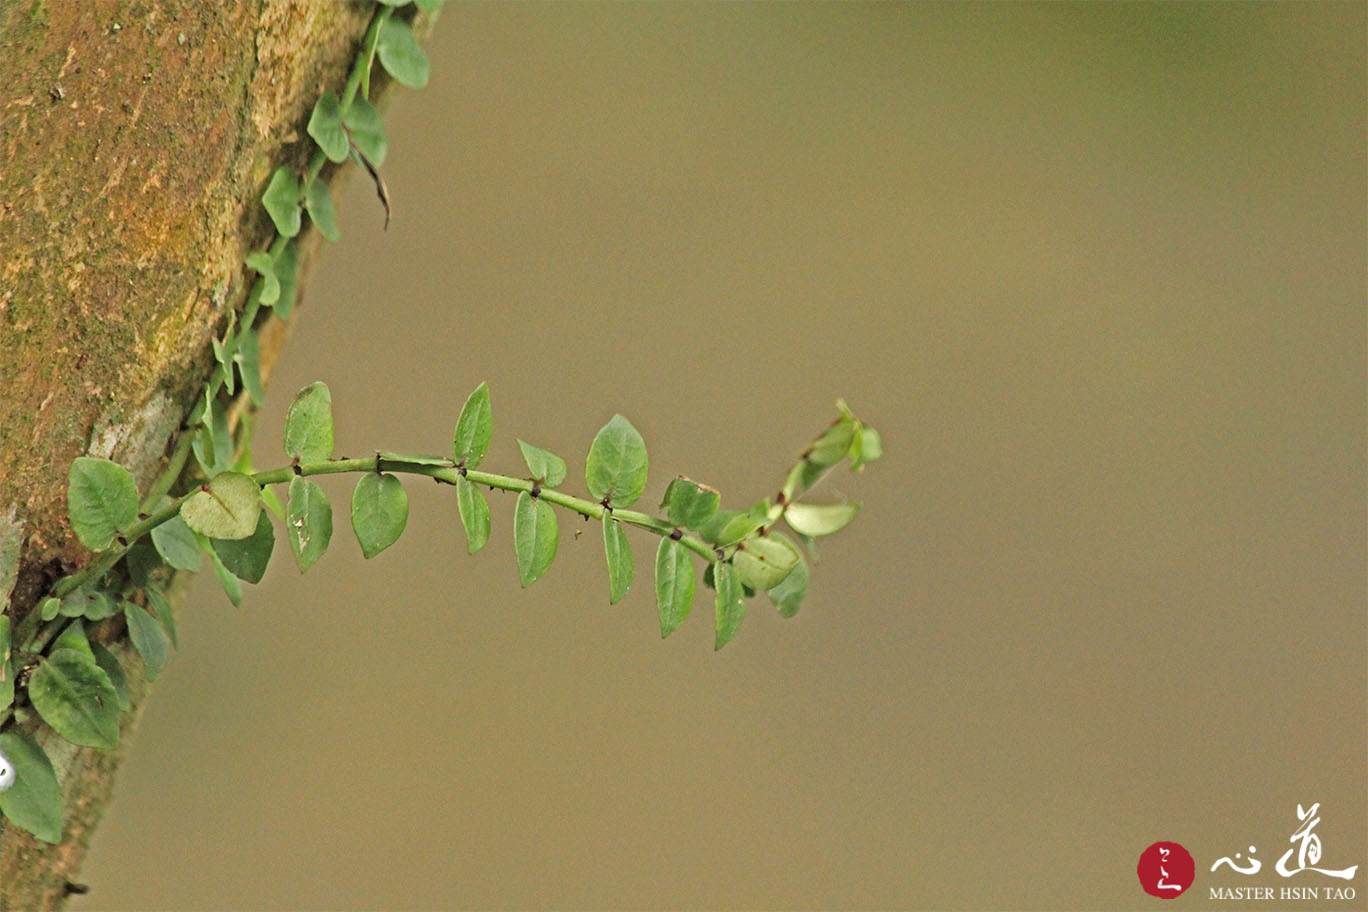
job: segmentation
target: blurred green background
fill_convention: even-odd
[[[1297,825],[1296,804],[1321,801],[1323,867],[1368,863],[1368,633],[1365,629],[1365,207],[1365,4],[449,5],[429,44],[434,76],[425,92],[397,91],[389,112],[391,230],[361,174],[342,194],[344,242],[325,252],[265,406],[257,461],[275,465],[284,410],[298,387],[320,378],[332,387],[340,453],[444,450],[463,397],[487,378],[496,418],[490,470],[520,473],[515,435],[566,455],[576,491],[590,437],[615,410],[634,420],[651,449],[650,504],[678,471],[718,485],[739,506],[773,492],[790,460],[831,417],[838,395],[883,432],[887,457],[862,475],[835,474],[819,495],[863,500],[863,515],[824,547],[807,604],[791,622],[755,601],[735,643],[713,654],[710,601],[662,643],[646,573],[656,540],[633,535],[641,576],[624,602],[609,608],[600,537],[563,518],[560,558],[546,579],[521,592],[511,546],[512,497],[493,495],[494,540],[467,558],[452,489],[410,481],[410,528],[391,551],[365,562],[344,520],[352,478],[322,479],[339,511],[332,551],[304,578],[284,553],[236,610],[205,574],[180,622],[182,646],[155,693],[82,877],[93,890],[75,909],[218,908],[1148,908],[1134,865],[1150,842],[1178,840],[1197,858],[1197,886],[1180,902],[1205,908],[1210,885],[1328,886],[1317,874],[1285,882],[1270,870]],[[1207,873],[1211,862],[1256,844],[1265,865],[1258,878]]]

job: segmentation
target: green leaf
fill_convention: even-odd
[[[429,77],[429,61],[416,40],[409,25],[405,21],[389,18],[382,24],[377,41],[377,54],[386,71],[406,88],[421,89],[427,84]]]
[[[119,707],[121,711],[126,711],[130,708],[131,703],[126,674],[116,656],[105,647],[97,642],[90,646],[97,665],[104,671],[109,678],[116,693]]]
[[[694,481],[684,476],[678,476],[669,483],[661,506],[666,509],[669,522],[676,527],[691,529],[698,529],[710,520],[718,511],[720,503],[720,495],[717,490]]]
[[[297,294],[298,265],[297,242],[292,240],[284,246],[275,263],[275,273],[280,283],[280,296],[273,306],[275,314],[283,320],[288,320],[292,314]]]
[[[201,553],[194,535],[181,517],[178,515],[152,529],[150,536],[158,554],[174,569],[193,572],[198,570],[201,564]]]
[[[259,406],[264,398],[264,389],[260,372],[260,356],[258,339],[254,332],[245,332],[241,338],[238,349],[234,356],[243,385],[247,391],[253,405]]]
[[[155,681],[165,664],[168,656],[168,637],[162,626],[144,609],[132,602],[124,602],[124,608],[130,639],[143,660],[146,675],[149,681]]]
[[[564,480],[567,471],[565,461],[549,451],[530,445],[519,439],[518,443],[533,479],[543,486],[553,488],[557,486]]]
[[[486,455],[492,436],[492,415],[487,382],[481,382],[466,400],[458,417],[453,436],[453,454],[456,462],[468,468],[476,468]]]
[[[45,622],[52,620],[58,616],[62,602],[62,598],[50,597],[43,601],[40,608],[40,617]]]
[[[335,243],[340,240],[340,230],[330,190],[320,178],[315,177],[308,185],[305,204],[311,220],[327,240]]]
[[[655,568],[655,584],[657,605],[662,638],[667,637],[682,624],[691,609],[695,588],[694,568],[685,546],[668,538],[662,538],[657,552]]]
[[[610,585],[610,604],[614,604],[621,600],[628,590],[634,578],[634,561],[627,537],[619,521],[612,519],[610,515],[605,515],[603,522],[604,541]]]
[[[150,583],[153,574],[165,566],[163,559],[154,546],[150,536],[143,536],[136,541],[124,556],[123,561],[128,578],[138,587],[145,587]]]
[[[32,834],[39,840],[52,844],[60,844],[64,810],[63,797],[51,762],[43,750],[31,737],[13,732],[0,733],[0,754],[13,769],[15,776],[13,787],[0,793],[0,812],[14,825]]]
[[[835,422],[813,443],[805,457],[806,462],[819,468],[826,468],[836,464],[849,452],[856,430],[856,421],[843,417]]]
[[[521,585],[526,588],[542,576],[551,565],[557,553],[558,541],[558,526],[555,513],[551,506],[538,498],[534,498],[527,492],[520,492],[516,502],[514,524],[514,543]]]
[[[280,235],[292,238],[297,235],[301,226],[300,205],[301,191],[298,175],[291,169],[282,165],[274,172],[262,198],[262,202]]]
[[[284,446],[287,457],[306,463],[320,462],[331,458],[334,444],[334,427],[331,409],[331,400],[329,388],[319,380],[301,389],[287,411],[284,435]]]
[[[214,477],[182,505],[180,515],[190,529],[209,538],[224,539],[245,539],[255,532],[262,507],[260,489],[250,477],[236,472],[223,472]]]
[[[259,299],[260,304],[270,306],[278,301],[280,293],[280,283],[275,271],[275,264],[269,253],[262,251],[257,251],[247,255],[245,263],[263,278],[263,289]],[[244,333],[248,336],[252,335],[250,327],[246,327]]]
[[[730,563],[720,562],[713,565],[716,595],[715,602],[715,650],[719,650],[733,638],[739,630],[743,620],[745,611],[744,593],[736,571]]]
[[[197,460],[207,476],[212,477],[231,467],[234,443],[226,412],[215,403],[209,410],[208,419],[196,432],[192,447]]]
[[[788,618],[796,614],[804,599],[807,591],[810,575],[808,563],[799,550],[789,542],[791,548],[799,555],[795,566],[781,582],[767,590],[767,595],[782,616]],[[782,538],[782,533],[772,532],[770,538]]]
[[[93,660],[94,656],[82,621],[76,620],[66,626],[57,637],[52,646],[52,650],[63,649],[70,649],[88,655]]]
[[[350,133],[350,141],[376,168],[380,167],[387,156],[388,145],[386,133],[379,113],[367,99],[358,95],[343,116],[343,121]]]
[[[28,692],[33,705],[45,722],[67,740],[79,745],[111,750],[118,746],[119,714],[118,696],[108,676],[96,663],[92,654],[66,648],[58,648],[38,667],[29,680]]]
[[[465,476],[461,475],[456,478],[456,483],[459,515],[468,539],[468,553],[474,555],[486,544],[490,533],[490,509],[484,496]]]
[[[331,162],[340,163],[346,159],[349,148],[349,143],[347,133],[343,126],[343,118],[341,106],[337,96],[330,90],[324,92],[316,102],[307,126],[307,131]]]
[[[248,538],[233,540],[212,539],[211,545],[225,566],[238,578],[253,584],[259,583],[263,576],[272,553],[275,541],[274,526],[265,510],[259,510],[256,529]]]
[[[6,710],[13,703],[14,689],[14,676],[12,664],[10,660],[11,652],[11,623],[8,616],[0,614],[0,712]]]
[[[797,532],[805,536],[816,537],[831,534],[846,526],[859,511],[859,504],[850,503],[826,505],[816,505],[801,503],[791,503],[785,508],[784,519]]]
[[[628,508],[639,498],[647,483],[648,459],[643,438],[628,419],[616,413],[596,435],[591,444],[586,461],[586,483],[591,496],[601,502],[607,500],[612,506]]]
[[[241,604],[242,592],[241,584],[237,577],[228,570],[218,555],[206,542],[203,549],[210,558],[215,575],[230,601],[235,607]]]
[[[870,427],[862,426],[856,436],[851,448],[851,471],[859,470],[864,464],[882,458],[882,448],[881,439],[878,431]]]
[[[790,544],[776,536],[752,537],[740,544],[733,557],[733,563],[740,581],[755,590],[767,590],[776,586],[794,569],[800,559],[798,551]]]
[[[118,613],[118,609],[111,598],[104,591],[84,586],[71,591],[62,598],[59,613],[66,617],[83,617],[93,621],[103,620]]]
[[[148,587],[145,591],[149,604],[155,613],[157,618],[166,631],[173,645],[178,647],[178,640],[175,622],[174,613],[168,601],[159,589],[155,587]]]
[[[325,552],[329,544],[333,529],[332,508],[324,492],[319,485],[295,475],[289,486],[286,526],[291,549],[301,573],[306,572]]]
[[[138,497],[134,478],[123,466],[109,460],[90,457],[77,457],[69,470],[68,505],[72,527],[80,541],[93,551],[103,551],[112,544],[116,534],[125,530],[137,521]]]
[[[401,483],[395,475],[367,473],[358,482],[353,495],[351,507],[352,526],[365,558],[370,559],[385,550],[399,538],[405,527],[408,514],[407,496]]]
[[[705,541],[717,546],[727,546],[750,536],[764,524],[764,519],[748,512],[728,511],[719,512],[699,529],[699,534]]]

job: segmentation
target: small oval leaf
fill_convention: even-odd
[[[740,581],[755,590],[767,590],[776,586],[792,571],[801,557],[795,548],[776,536],[751,537],[740,544],[733,558],[733,563]]]
[[[385,129],[378,111],[366,98],[358,95],[343,116],[343,121],[349,130],[351,143],[377,168],[382,166],[387,156],[388,143]]]
[[[301,573],[306,572],[322,556],[329,544],[333,528],[331,505],[322,489],[317,484],[296,475],[291,481],[288,494],[288,511],[286,515],[287,536],[293,553]]]
[[[73,530],[82,543],[95,552],[104,550],[112,544],[114,537],[137,521],[138,497],[134,478],[124,467],[110,460],[90,457],[77,457],[69,470],[68,505]]]
[[[186,571],[197,571],[201,564],[201,554],[196,538],[179,514],[151,530],[150,536],[158,554],[174,569]]]
[[[0,812],[12,823],[44,842],[55,844],[60,843],[64,811],[63,797],[51,762],[40,746],[31,737],[13,732],[0,733],[0,752],[13,770],[14,780],[12,787],[0,792]]]
[[[788,525],[801,535],[816,537],[831,534],[845,527],[859,511],[860,505],[853,503],[818,505],[802,503],[792,503],[786,507],[783,515]]]
[[[325,238],[334,244],[340,240],[340,230],[334,205],[330,190],[320,177],[316,177],[309,183],[306,193],[305,205],[311,220]]]
[[[211,545],[225,566],[238,578],[253,584],[260,583],[272,554],[275,540],[274,526],[266,510],[260,510],[255,531],[246,538],[234,540],[213,539]]]
[[[298,458],[301,463],[321,462],[331,458],[334,444],[334,427],[331,409],[331,400],[329,388],[319,380],[303,388],[296,396],[287,411],[284,436],[285,455],[291,459]]]
[[[428,83],[430,69],[429,61],[416,40],[409,25],[402,20],[390,18],[383,23],[378,36],[377,53],[386,71],[405,87],[413,89],[421,89]]]
[[[350,145],[346,131],[343,126],[343,115],[338,97],[330,89],[321,95],[315,105],[306,130],[331,162],[340,163],[346,159]]]
[[[669,522],[676,527],[691,529],[698,529],[710,520],[718,511],[720,503],[720,495],[717,490],[694,481],[684,476],[678,476],[670,482],[661,505],[666,511]]]
[[[453,454],[456,462],[468,468],[476,468],[486,455],[492,436],[492,415],[487,382],[481,382],[466,400],[458,417],[453,437]]]
[[[806,595],[810,577],[810,570],[806,559],[802,556],[801,551],[789,542],[790,547],[798,554],[798,559],[794,567],[781,582],[767,590],[767,595],[782,616],[786,618],[793,617],[799,609]],[[770,537],[779,537],[782,533],[772,532]]]
[[[648,462],[647,451],[642,436],[624,415],[616,414],[596,435],[591,444],[586,461],[585,477],[588,490],[594,498],[618,507],[629,507],[639,498],[647,483]]]
[[[634,574],[634,561],[628,540],[620,522],[605,514],[603,522],[604,541],[610,587],[610,604],[616,604],[627,592],[633,580]]]
[[[280,235],[292,238],[298,234],[301,226],[300,206],[301,190],[298,176],[293,170],[285,166],[281,166],[274,172],[262,198],[262,202]]]
[[[694,568],[685,546],[668,538],[662,538],[657,552],[655,568],[655,584],[658,613],[662,638],[667,637],[682,624],[691,609],[695,588]]]
[[[59,647],[46,659],[31,676],[28,690],[33,705],[45,722],[63,737],[74,744],[111,750],[118,746],[119,714],[118,696],[108,676],[96,663],[91,653]]]
[[[401,535],[406,525],[408,514],[407,497],[401,482],[395,475],[368,473],[361,478],[354,491],[351,507],[351,519],[354,532],[366,559],[372,558],[391,546]]]
[[[215,476],[181,506],[180,515],[191,530],[207,537],[221,539],[241,539],[252,535],[257,529],[258,518],[262,508],[260,489],[250,477],[236,472],[224,472]]]
[[[116,693],[119,707],[121,711],[126,711],[132,706],[127,681],[127,677],[117,657],[105,647],[98,643],[90,644],[93,656],[97,664],[108,676]]]
[[[169,641],[163,628],[146,610],[132,602],[124,602],[124,609],[129,635],[135,648],[143,659],[145,672],[149,681],[155,681],[167,661]]]
[[[546,487],[555,488],[564,480],[567,471],[565,461],[555,454],[529,444],[519,439],[518,443],[533,479]]]
[[[514,533],[515,550],[521,586],[527,588],[548,570],[555,558],[558,546],[558,523],[553,508],[539,498],[534,498],[527,492],[520,492],[515,506]]]
[[[465,476],[459,475],[456,480],[459,516],[468,538],[468,553],[474,555],[487,543],[490,532],[490,509],[484,496]]]
[[[734,567],[728,562],[713,563],[714,579],[714,587],[716,591],[715,606],[715,650],[719,650],[733,638],[739,630],[745,614],[744,593]]]

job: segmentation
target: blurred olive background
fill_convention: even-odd
[[[263,412],[258,463],[277,464],[283,412],[298,387],[320,378],[333,389],[338,453],[445,452],[461,401],[487,378],[496,418],[490,469],[521,475],[515,435],[565,455],[576,492],[589,439],[616,410],[635,421],[651,449],[650,504],[679,471],[718,485],[734,506],[767,496],[841,396],[883,432],[887,457],[858,476],[837,472],[815,497],[864,501],[859,520],[824,545],[807,604],[790,622],[754,600],[738,640],[714,655],[708,591],[678,634],[660,641],[649,579],[655,538],[633,534],[639,578],[624,602],[609,608],[599,530],[563,516],[559,560],[545,580],[521,592],[511,546],[512,496],[493,494],[494,539],[468,558],[452,489],[409,479],[409,530],[393,549],[364,562],[346,521],[352,478],[324,478],[338,524],[329,555],[301,578],[282,542],[267,578],[234,610],[205,574],[180,622],[181,647],[153,698],[83,877],[93,889],[75,908],[1148,908],[1134,865],[1150,842],[1181,841],[1198,861],[1189,906],[1210,906],[1208,886],[1345,885],[1311,873],[1288,883],[1272,873],[1305,804],[1321,801],[1323,867],[1368,863],[1368,637],[1365,630],[1365,5],[1348,3],[1116,5],[449,5],[430,43],[431,86],[394,93],[387,181],[396,211],[389,232],[364,175],[345,185],[343,243],[325,252]],[[1256,845],[1265,866],[1258,878],[1207,873],[1212,861]]]

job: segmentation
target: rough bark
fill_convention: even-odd
[[[269,237],[270,223],[257,200],[271,171],[280,163],[302,166],[309,153],[303,126],[322,87],[340,88],[370,16],[372,3],[329,0],[239,0],[231,3],[164,0],[108,0],[98,3],[0,0],[0,296],[0,537],[24,542],[9,612],[17,623],[57,577],[92,559],[68,529],[65,498],[67,466],[82,453],[113,458],[129,468],[142,485],[156,475],[211,367],[210,339],[224,328],[231,310],[241,308],[250,283],[241,261]],[[122,753],[77,748],[38,730],[62,781],[67,813],[62,844],[49,847],[13,827],[0,829],[0,910],[56,907],[64,898],[109,796]],[[146,687],[129,661],[134,710],[125,714],[121,745],[127,745]],[[285,335],[278,324],[262,329],[264,369]]]

